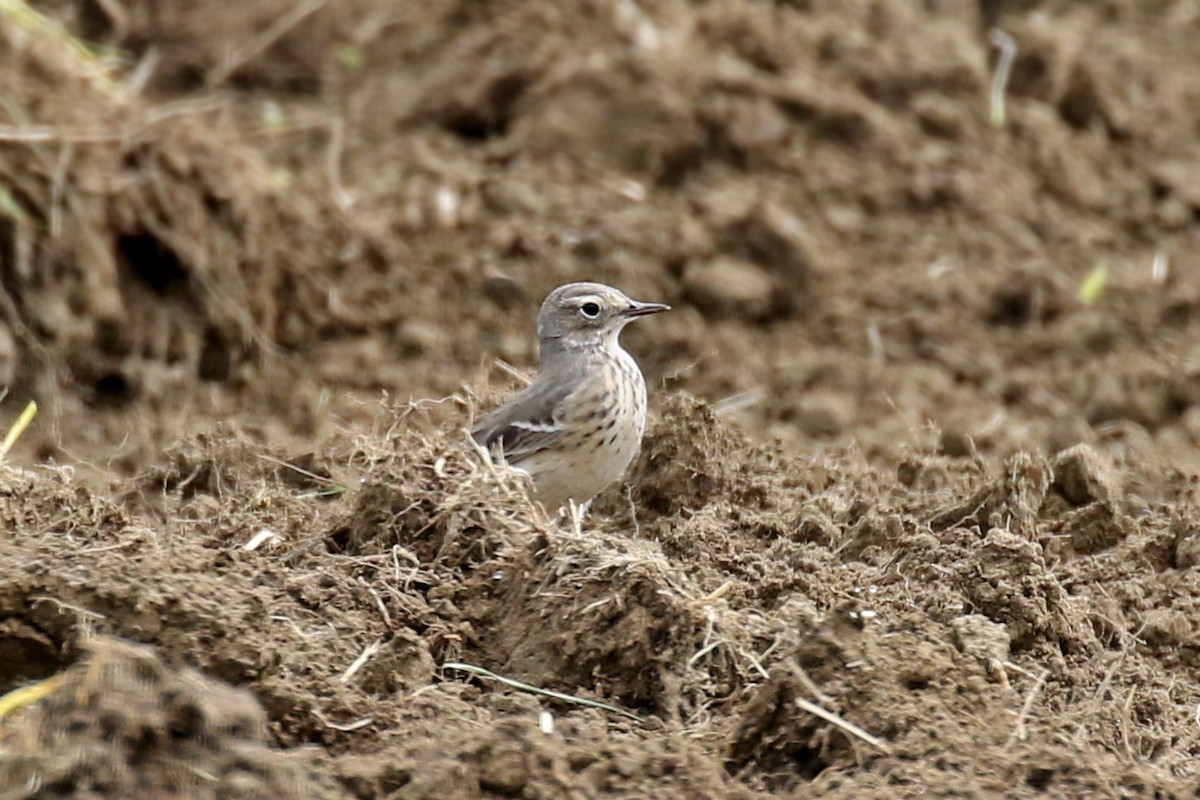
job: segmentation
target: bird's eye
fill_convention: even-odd
[[[598,304],[594,302],[586,302],[580,308],[580,312],[586,317],[590,319],[594,319],[600,314],[600,308]]]

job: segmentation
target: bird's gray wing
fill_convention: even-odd
[[[501,450],[509,463],[516,465],[525,457],[555,445],[567,432],[558,412],[563,401],[572,391],[572,387],[560,383],[556,385],[536,381],[496,410],[471,432],[478,444],[490,450]]]

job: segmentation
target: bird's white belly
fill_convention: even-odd
[[[621,477],[639,450],[644,431],[646,412],[646,389],[640,370],[629,355],[622,350],[617,361],[611,368],[623,371],[623,380],[608,383],[623,388],[607,398],[605,417],[595,419],[590,412],[602,398],[584,398],[578,419],[569,421],[573,429],[558,448],[532,454],[515,465],[531,475],[537,499],[551,512],[571,501],[584,504]]]
[[[587,441],[581,441],[578,447],[568,447],[554,453],[539,453],[521,461],[517,467],[531,475],[537,499],[551,512],[573,499],[577,504],[584,504],[621,477],[639,450],[641,432],[631,419],[630,424],[618,424],[608,434],[609,439],[602,439],[600,448]]]

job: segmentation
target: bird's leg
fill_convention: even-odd
[[[592,501],[589,500],[582,504],[578,504],[573,500],[568,500],[566,508],[568,519],[575,533],[582,534],[582,521],[589,509]]]

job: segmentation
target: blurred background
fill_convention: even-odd
[[[1200,234],[1200,9],[1195,2],[822,2],[481,2],[53,0],[27,5],[9,0],[2,15],[0,75],[0,366],[6,422],[34,398],[42,410],[18,457],[91,465],[103,473],[133,473],[178,437],[228,421],[264,439],[307,447],[376,413],[381,393],[402,400],[513,385],[497,358],[525,371],[537,365],[533,320],[544,293],[566,280],[597,279],[677,310],[626,335],[657,394],[682,389],[712,401],[737,426],[802,454],[846,445],[887,463],[911,448],[994,458],[1022,449],[1049,454],[1082,440],[1194,464],[1200,428],[1197,244]],[[448,403],[440,419],[454,421],[464,411]]]

